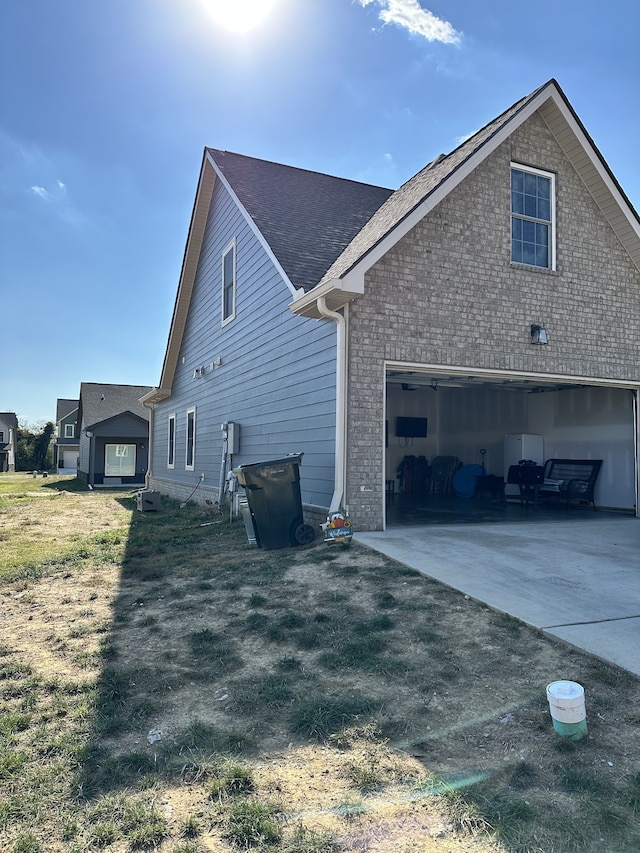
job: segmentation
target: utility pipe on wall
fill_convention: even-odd
[[[336,419],[334,491],[329,510],[330,513],[337,512],[343,504],[346,478],[346,398],[347,376],[347,351],[346,324],[345,317],[339,313],[331,310],[326,306],[325,296],[319,296],[316,303],[319,313],[324,317],[334,320],[337,328],[336,351]]]

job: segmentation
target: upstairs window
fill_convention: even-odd
[[[74,438],[75,432],[75,425],[73,424],[65,424],[65,433],[64,437],[67,438]]]
[[[511,206],[512,262],[547,269],[555,269],[555,176],[549,173],[523,166],[511,166]]]
[[[196,412],[195,408],[187,409],[187,423],[186,444],[185,467],[186,470],[194,470],[195,456],[195,428]]]
[[[236,280],[236,244],[234,238],[224,251],[222,257],[222,321],[223,325],[232,320],[235,316]]]

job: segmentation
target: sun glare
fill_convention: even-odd
[[[276,0],[205,0],[205,5],[216,22],[227,29],[239,33],[243,33],[260,25],[267,17],[275,5]]]

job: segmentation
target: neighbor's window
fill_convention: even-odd
[[[195,408],[187,409],[187,424],[186,445],[185,468],[188,470],[194,470],[195,452],[195,424],[196,412]]]
[[[555,175],[528,167],[520,166],[511,166],[511,194],[512,262],[524,264],[541,268],[555,269]]]
[[[116,477],[127,476],[133,476],[136,472],[136,444],[107,444],[105,447],[105,476],[112,476]]]
[[[236,273],[236,244],[234,238],[224,251],[222,258],[222,323],[224,324],[235,318]]]
[[[0,442],[4,442],[4,431],[0,431]]]
[[[173,469],[175,465],[176,426],[176,414],[171,414],[168,419],[168,441],[167,464],[168,468]]]
[[[67,438],[73,438],[75,433],[75,428],[74,424],[65,424],[65,433],[64,437]]]

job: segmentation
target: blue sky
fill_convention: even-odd
[[[635,0],[542,0],[527,4],[493,0],[109,0],[4,0],[0,6],[0,411],[16,411],[21,422],[32,424],[54,418],[57,397],[77,398],[81,381],[154,385],[158,384],[204,145],[395,188],[441,152],[447,152],[520,98],[555,76],[636,209],[640,209],[638,150],[640,131],[640,4]]]

